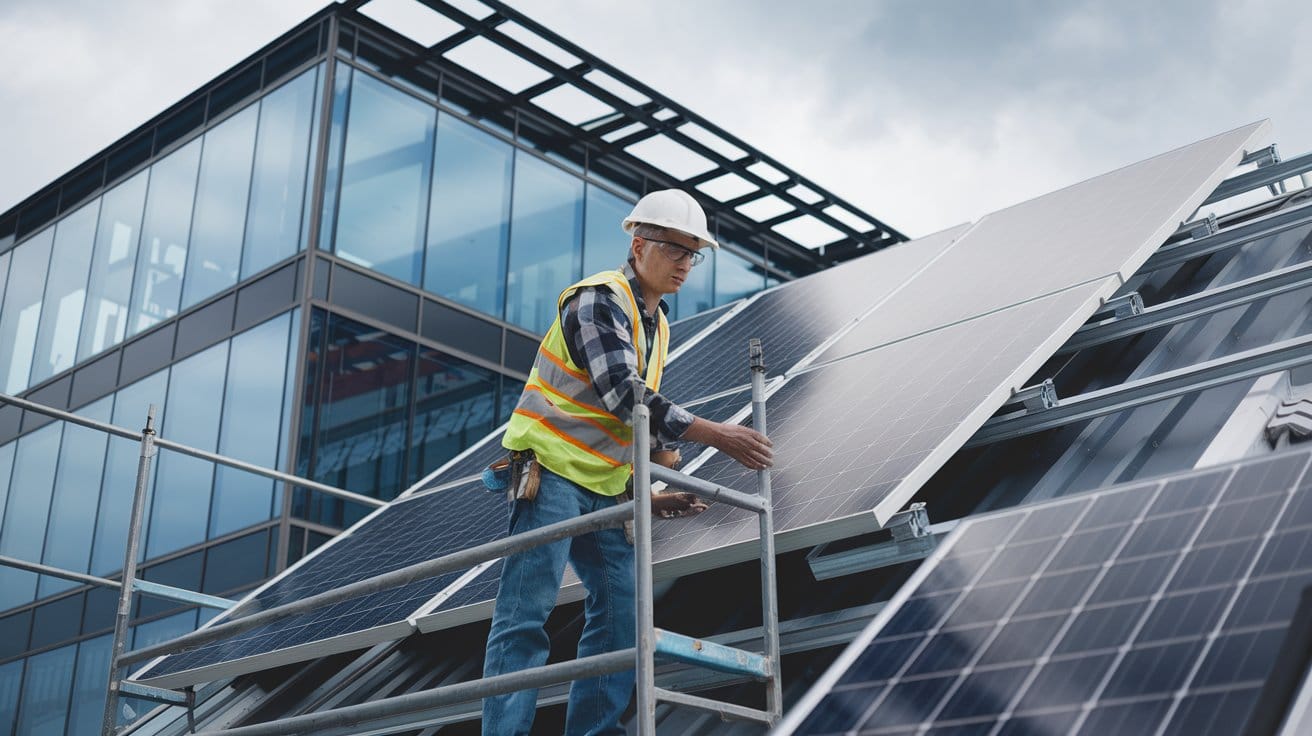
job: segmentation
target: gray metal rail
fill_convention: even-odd
[[[190,694],[165,691],[132,681],[115,681],[115,673],[120,667],[187,650],[276,621],[350,599],[487,562],[545,544],[620,525],[632,517],[635,530],[636,644],[634,648],[331,710],[224,731],[245,736],[322,732],[382,719],[399,726],[409,724],[405,717],[448,704],[634,669],[638,696],[637,729],[639,736],[655,736],[655,705],[660,701],[711,711],[725,718],[752,720],[775,724],[783,711],[779,673],[779,633],[773,519],[768,470],[758,471],[759,496],[749,495],[663,468],[657,471],[650,461],[650,409],[639,403],[634,410],[633,501],[393,571],[263,611],[234,609],[231,620],[152,646],[124,653],[117,629],[105,718],[105,736],[113,736],[117,693],[144,694],[162,702],[185,703],[189,708],[194,701]],[[760,519],[764,654],[662,631],[655,627],[652,564],[652,478],[699,496],[756,512]],[[657,688],[655,684],[655,664],[658,657],[760,680],[767,686],[765,711]],[[754,427],[765,432],[764,366],[759,340],[750,341]],[[152,423],[142,434],[143,448],[128,556],[133,562],[145,485],[154,445]],[[126,604],[120,603],[120,623],[126,629]],[[121,600],[130,601],[130,587]]]

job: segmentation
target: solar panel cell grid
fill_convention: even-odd
[[[898,602],[885,611],[782,732],[803,734],[858,733],[1020,732],[1034,718],[1051,718],[1071,733],[1234,733],[1240,729],[1277,654],[1302,586],[1312,581],[1312,529],[1292,513],[1312,491],[1312,482],[1304,474],[1310,453],[1301,451],[1131,487],[1121,487],[998,514],[963,524]],[[1012,580],[1022,548],[1044,557],[1030,576]],[[841,698],[841,712],[827,710],[829,698]],[[1061,536],[1051,536],[1059,518],[1067,521]],[[1231,520],[1251,508],[1257,519]]]

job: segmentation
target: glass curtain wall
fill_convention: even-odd
[[[304,72],[151,165],[0,256],[0,346],[13,346],[0,352],[0,390],[17,394],[237,283],[238,279],[251,275],[298,252],[304,245],[305,196],[319,72],[317,67]]]
[[[630,239],[619,227],[633,203],[517,145],[349,65],[338,61],[324,203],[324,246],[347,260],[541,334],[554,320],[557,294],[581,276],[623,264]],[[676,316],[688,316],[763,288],[762,267],[730,253],[719,277],[712,262],[698,267],[677,300]]]

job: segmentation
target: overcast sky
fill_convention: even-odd
[[[1285,157],[1312,150],[1312,4],[1302,0],[1011,2],[704,0],[531,0],[516,6],[561,34],[913,237],[922,235],[1253,120],[1270,118]],[[0,212],[8,209],[327,4],[322,0],[116,0],[4,0],[0,5],[0,190]]]

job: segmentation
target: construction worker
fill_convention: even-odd
[[[627,263],[619,270],[600,272],[566,288],[557,299],[558,315],[542,342],[527,383],[508,426],[502,445],[512,452],[507,482],[513,502],[509,531],[513,535],[609,507],[624,498],[631,474],[632,430],[627,424],[637,400],[650,406],[653,441],[663,444],[681,439],[714,446],[750,469],[763,469],[771,464],[771,441],[751,428],[698,418],[657,393],[667,353],[669,332],[663,296],[675,293],[716,242],[708,232],[704,211],[688,193],[672,189],[653,192],[640,199],[621,227],[632,236]],[[586,589],[584,629],[578,644],[578,658],[635,646],[634,549],[622,529],[605,529],[531,549],[505,559],[485,656],[485,678],[545,664],[550,644],[544,625],[555,604],[567,560]],[[635,674],[631,671],[576,681],[570,687],[565,733],[580,736],[625,734],[619,721],[631,697]],[[484,699],[482,728],[486,736],[529,734],[536,709],[536,689]],[[665,518],[698,514],[707,507],[691,493],[654,494],[653,512]]]

